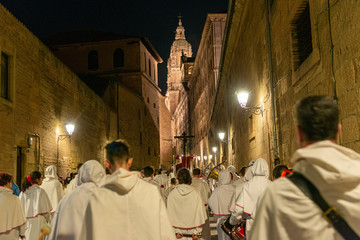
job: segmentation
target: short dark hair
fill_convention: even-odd
[[[146,177],[150,177],[154,172],[154,171],[153,167],[149,166],[146,166],[144,169],[144,174]]]
[[[38,171],[34,171],[29,175],[31,179],[34,183],[38,182],[35,180],[39,180],[41,178],[42,174]],[[28,180],[26,176],[25,178],[22,185],[22,190],[25,191],[28,187],[32,186],[33,183],[29,181]]]
[[[84,163],[79,163],[77,166],[77,170],[79,170],[83,164]]]
[[[126,162],[128,161],[130,154],[130,148],[126,141],[119,139],[121,140],[117,140],[110,143],[105,146],[106,152],[106,157],[108,161],[110,161],[111,164],[114,164],[115,161]]]
[[[297,123],[307,141],[317,141],[335,139],[338,130],[339,118],[339,110],[338,106],[335,101],[326,96],[312,96],[302,99],[297,105],[296,111],[297,115]]]
[[[7,173],[5,173],[1,172],[0,175],[0,186],[4,186],[13,180],[13,176]]]
[[[172,185],[176,184],[176,178],[171,178],[171,184],[174,184]]]
[[[192,179],[190,175],[189,170],[185,168],[181,168],[177,173],[177,178],[179,182],[179,184],[186,184],[190,185],[192,183]]]
[[[281,177],[282,172],[289,169],[288,168],[286,165],[278,165],[274,167],[273,171],[273,175],[276,179]]]
[[[240,171],[239,170],[239,175],[244,176],[245,176],[246,168],[248,167],[242,167]]]
[[[193,171],[193,175],[195,175],[196,176],[201,174],[201,172],[199,168],[194,168]]]

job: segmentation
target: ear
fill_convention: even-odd
[[[338,128],[336,136],[336,141],[338,141],[340,137],[340,135],[342,128],[342,126],[339,122],[338,127]]]
[[[298,143],[301,148],[303,144],[302,143],[304,142],[304,138],[303,133],[299,125],[297,125],[296,130],[297,128]]]
[[[105,160],[105,164],[106,168],[110,170],[111,164],[108,160]]]
[[[129,170],[132,164],[133,160],[133,158],[129,158],[127,164],[127,169]]]

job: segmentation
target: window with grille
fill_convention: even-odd
[[[1,93],[1,97],[6,99],[10,100],[10,89],[9,70],[9,56],[6,54],[2,52],[1,53],[1,83],[0,87]]]
[[[124,65],[124,53],[122,49],[119,48],[115,50],[113,56],[113,64],[114,68],[123,67]]]
[[[294,17],[294,18],[291,22],[291,29],[292,45],[293,67],[295,71],[299,68],[304,61],[309,57],[313,50],[312,43],[311,25],[310,14],[309,1],[304,1],[299,8]]]
[[[93,51],[95,50],[91,51],[88,55],[88,70],[97,70],[99,66],[98,63],[98,55],[97,51]]]

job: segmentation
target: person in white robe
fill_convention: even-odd
[[[54,165],[53,165],[46,167],[45,174],[45,178],[44,178],[40,187],[45,190],[48,196],[51,203],[52,209],[52,215],[57,209],[57,207],[64,194],[61,183],[58,180],[56,168]]]
[[[67,186],[65,190],[65,194],[68,194],[72,192],[77,186],[78,181],[78,177],[77,174],[75,176],[70,182]],[[76,172],[78,172],[82,165],[82,163],[79,163],[77,166],[76,170],[78,171]]]
[[[138,172],[129,171],[131,165],[133,160],[129,153],[129,145],[123,140],[117,140],[106,145],[106,157],[105,164],[112,174],[105,176],[101,184],[101,187],[96,189],[90,197],[88,202],[83,220],[81,235],[79,239],[82,240],[132,239],[171,240],[175,239],[175,235],[170,223],[163,200],[156,186],[139,179]]]
[[[195,168],[194,170],[193,168],[193,176],[191,185],[195,187],[200,192],[205,208],[206,206],[207,218],[205,225],[204,223],[202,234],[204,238],[211,238],[210,223],[209,212],[207,207],[208,205],[208,200],[211,194],[210,188],[207,182],[205,182],[201,176],[201,172],[199,168]]]
[[[231,165],[229,165],[227,169],[231,174],[232,176],[232,181],[233,183],[240,179],[240,176],[237,174],[235,166]]]
[[[200,193],[205,206],[207,206],[207,202],[211,194],[209,186],[202,178],[201,176],[201,172],[199,168],[195,168],[194,170],[193,168],[193,176],[191,185],[195,187]]]
[[[88,160],[80,168],[78,174],[78,180],[77,187],[71,193],[66,195],[61,201],[58,207],[58,210],[55,215],[51,225],[51,232],[48,238],[50,240],[75,240],[80,238],[81,228],[79,225],[83,221],[87,205],[90,197],[93,193],[95,189],[99,187],[100,183],[105,176],[105,170],[97,160]]]
[[[191,177],[189,171],[185,168],[183,168],[178,171],[177,176],[179,183],[175,188],[169,195],[167,201],[167,211],[172,225],[178,238],[185,239],[192,239],[192,235],[201,235],[202,227],[205,223],[207,216],[206,210],[200,193],[197,189],[190,185],[191,183]]]
[[[358,236],[360,235],[360,154],[348,148],[336,144],[341,130],[339,122],[339,110],[337,105],[331,98],[320,96],[311,96],[300,101],[297,106],[297,133],[300,148],[294,153],[291,159],[294,172],[300,173],[312,183],[319,191],[321,195],[328,204],[336,208],[339,213]],[[250,239],[270,240],[275,239],[295,239],[299,240],[314,239],[339,240],[343,238],[325,218],[318,205],[311,200],[291,181],[286,177],[278,179],[271,184],[265,192],[258,208],[256,217],[249,235]]]
[[[235,208],[231,214],[228,224],[235,225],[239,223],[242,219],[246,219],[246,235],[250,231],[253,221],[252,215],[251,214],[256,205],[256,202],[258,198],[266,188],[270,182],[269,177],[269,169],[267,161],[261,158],[260,158],[255,161],[254,165],[247,171],[251,171],[252,178],[247,182],[245,183],[239,196],[236,200]]]
[[[172,178],[171,181],[171,186],[166,189],[165,194],[165,199],[169,198],[168,197],[168,196],[172,190],[176,187],[177,183],[176,178]]]
[[[168,177],[166,173],[167,172],[163,170],[163,171],[160,172],[162,173],[154,177],[154,180],[160,187],[161,192],[162,196],[165,196],[165,192],[167,187]]]
[[[230,213],[229,209],[233,196],[235,193],[235,187],[232,183],[232,179],[230,171],[224,170],[219,173],[219,182],[220,186],[215,189],[210,197],[208,201],[209,206],[217,219],[217,224],[218,240],[230,240],[230,237],[226,235],[224,231],[221,229],[221,225],[224,221],[228,217]]]
[[[146,166],[144,169],[144,178],[142,178],[142,180],[149,183],[154,185],[158,187],[160,187],[158,183],[154,180],[154,171],[153,167],[150,166]]]
[[[18,240],[19,238],[24,239],[25,237],[25,228],[26,220],[23,208],[19,199],[16,195],[13,195],[13,190],[11,189],[12,181],[13,177],[9,174],[5,173],[0,173],[0,210],[1,208],[0,217],[0,240]]]
[[[25,191],[21,193],[19,197],[21,201],[25,213],[26,219],[26,227],[25,236],[27,240],[37,240],[41,233],[41,228],[49,223],[50,218],[50,214],[52,210],[52,206],[47,194],[44,189],[39,186],[42,182],[42,177],[40,172],[34,170],[30,175],[26,177],[23,184],[23,188]]]
[[[171,186],[172,185],[171,182],[172,177],[173,178],[177,179],[176,178],[175,174],[171,171],[169,174],[167,184],[167,188]]]

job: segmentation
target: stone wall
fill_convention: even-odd
[[[359,129],[359,86],[360,66],[359,68],[360,43],[357,39],[360,29],[355,26],[360,20],[360,3],[356,1],[330,1],[330,10],[326,1],[309,0],[311,25],[312,45],[313,49],[309,57],[296,69],[293,65],[294,60],[291,24],[304,1],[275,0],[270,7],[270,16],[274,86],[275,109],[279,156],[281,163],[288,164],[292,154],[297,149],[297,141],[295,127],[295,106],[296,102],[306,96],[320,94],[329,96],[333,98],[336,84],[336,94],[340,108],[340,120],[343,126],[340,143],[355,150],[360,152]],[[233,14],[227,23],[226,43],[222,53],[222,67],[220,75],[220,85],[218,91],[212,123],[215,127],[221,121],[227,121],[222,112],[221,106],[224,101],[229,110],[229,121],[231,152],[232,161],[238,168],[257,158],[262,157],[268,160],[272,168],[274,159],[274,139],[273,124],[271,116],[270,78],[266,25],[265,5],[264,1],[245,1],[235,0],[230,2]],[[265,111],[263,116],[251,114],[240,107],[236,100],[235,91],[245,89],[250,92],[248,106],[259,106],[263,102]],[[333,52],[331,47],[333,42]]]
[[[0,153],[0,171],[7,171],[15,176],[22,167],[21,175],[24,176],[34,170],[38,169],[43,172],[48,165],[54,164],[58,166],[59,174],[63,176],[74,170],[77,164],[92,158],[104,162],[104,147],[107,142],[117,139],[116,104],[110,107],[96,94],[89,88],[68,68],[35,36],[20,22],[0,4],[0,51],[9,55],[10,63],[10,100],[0,98],[0,143],[2,147]],[[159,166],[159,136],[157,128],[148,109],[145,105],[143,98],[119,85],[119,137],[127,140],[131,146],[134,159],[134,168],[140,168],[149,165]],[[28,133],[39,134],[41,141],[40,163],[37,162],[38,157],[37,140],[33,140],[33,145],[29,148],[27,142]],[[57,134],[66,135],[65,125],[70,122],[75,124],[75,130],[71,137],[58,141]],[[18,155],[22,157],[22,162],[18,164],[17,159]],[[143,132],[142,143],[140,143],[140,132]],[[16,152],[16,147],[21,147],[21,152]]]

